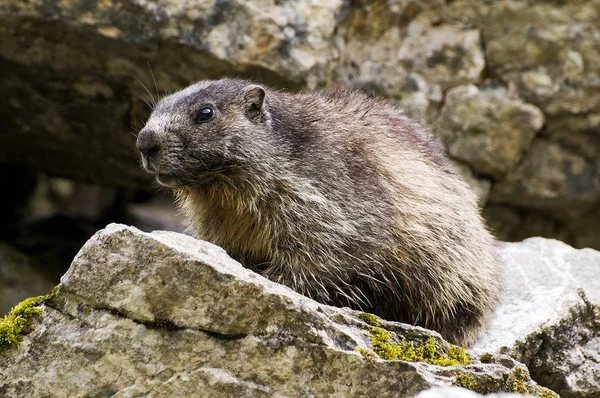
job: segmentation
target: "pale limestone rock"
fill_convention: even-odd
[[[500,249],[500,256],[505,266],[503,287],[495,317],[487,331],[472,348],[482,352],[507,354],[527,365],[533,379],[559,393],[562,398],[600,396],[600,277],[600,252],[590,249],[577,250],[559,241],[537,238],[531,238],[519,243],[502,243]]]
[[[473,355],[471,365],[448,367],[409,362],[366,359],[355,348],[370,349],[369,325],[357,317],[358,312],[319,304],[244,268],[214,245],[172,232],[144,233],[134,228],[112,224],[85,243],[62,280],[57,293],[43,308],[43,315],[20,346],[0,356],[0,396],[50,396],[87,397],[91,391],[100,396],[130,397],[144,395],[151,397],[192,396],[201,393],[208,397],[239,396],[277,397],[320,396],[337,397],[382,396],[392,393],[397,397],[413,397],[421,390],[436,386],[451,386],[460,375],[470,377],[474,384],[487,391],[501,391],[508,388],[507,380],[516,372],[524,372],[523,388],[542,391],[528,376],[524,367],[508,357],[500,355],[484,364]],[[420,345],[431,337],[442,350],[449,347],[437,333],[413,326],[379,320],[396,343],[403,337]]]

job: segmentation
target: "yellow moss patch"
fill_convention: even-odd
[[[462,387],[476,392],[480,394],[487,394],[493,392],[489,388],[485,386],[485,383],[480,383],[479,381],[475,381],[472,376],[467,373],[460,373],[456,378],[453,383],[453,385]],[[491,381],[493,384],[493,379],[486,375],[483,375],[483,377],[488,379],[488,383]]]
[[[448,350],[448,357],[452,360],[456,360],[459,364],[463,365],[467,365],[472,363],[469,357],[466,353],[465,349],[462,348],[451,344]]]
[[[505,380],[495,387],[493,387],[494,381],[490,376],[484,375],[479,375],[476,380],[470,375],[466,373],[459,374],[454,380],[453,385],[463,387],[481,394],[487,394],[491,392],[511,392],[523,394],[530,394],[535,395],[541,398],[557,398],[557,396],[548,389],[538,386],[529,386],[531,379],[526,372],[521,368],[514,368],[510,373],[505,376]],[[489,378],[487,382],[480,377]],[[492,385],[492,390],[489,389]]]
[[[477,390],[470,375],[466,373],[461,373],[463,374],[458,375],[453,383],[453,385],[462,387],[473,391],[477,391]]]
[[[58,288],[54,287],[47,295],[28,298],[24,300],[11,309],[7,315],[0,319],[0,354],[5,354],[9,349],[17,346],[22,342],[24,329],[31,324],[33,318],[42,314],[42,310],[38,306],[53,296]]]
[[[541,398],[555,398],[558,397],[554,394],[550,392],[551,391],[545,388],[541,387],[540,387],[538,391],[535,392],[535,394]]]
[[[377,320],[376,316],[373,315],[368,313],[362,313],[358,315],[359,318],[368,324],[372,326],[379,327],[380,325],[379,321]]]
[[[528,388],[528,382],[532,379],[520,368],[516,367],[509,375],[506,381],[507,392],[523,393],[522,394],[533,392]]]
[[[480,361],[483,363],[490,363],[492,360],[492,355],[488,353],[485,353],[480,356]]]
[[[447,355],[443,353],[435,343],[434,339],[430,338],[426,343],[415,349],[414,343],[403,341],[399,344],[393,344],[390,340],[390,334],[385,330],[377,327],[369,328],[369,333],[371,337],[371,343],[373,350],[381,359],[388,360],[402,360],[412,362],[423,362],[435,365],[447,366],[466,365],[470,364],[471,362],[464,349],[455,346],[451,346]]]
[[[368,360],[373,360],[377,358],[377,356],[374,352],[364,349],[360,348],[356,348],[355,351],[361,354]]]

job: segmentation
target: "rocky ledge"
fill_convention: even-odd
[[[430,397],[472,397],[477,393],[514,392],[554,398],[556,394],[533,381],[525,362],[539,382],[549,383],[567,396],[591,397],[599,391],[593,381],[581,384],[580,379],[598,374],[598,362],[584,356],[597,356],[599,335],[597,307],[590,303],[581,289],[570,295],[574,275],[582,277],[583,289],[593,288],[593,278],[573,272],[580,260],[596,273],[600,268],[600,252],[577,251],[558,242],[538,239],[501,247],[513,288],[506,289],[493,329],[470,351],[448,344],[437,333],[417,327],[387,321],[359,312],[322,305],[249,271],[212,244],[171,232],[146,233],[123,225],[112,224],[92,237],[81,249],[57,289],[45,297],[23,303],[4,319],[0,333],[0,396],[64,396],[75,397],[192,396],[201,391],[203,397],[244,396],[254,397],[367,396]],[[549,270],[562,269],[572,274],[549,295],[540,286],[552,279],[531,268],[538,260]],[[521,310],[536,307],[538,316],[516,321]],[[22,325],[11,341],[7,340],[7,323]],[[518,288],[518,282],[531,286],[539,285],[533,292]],[[528,307],[518,300],[528,293]],[[536,299],[538,292],[548,300],[545,304]],[[514,271],[517,264],[529,279]],[[451,389],[420,392],[435,387]],[[467,387],[475,393],[451,386]]]

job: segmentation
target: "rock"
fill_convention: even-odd
[[[512,99],[502,90],[479,90],[474,84],[452,88],[447,92],[443,108],[437,123],[437,135],[443,138],[448,148],[450,155],[467,163],[477,172],[500,179],[520,162],[536,134],[541,128],[544,122],[544,117],[541,111],[533,105]]]
[[[119,190],[75,181],[62,178],[52,177],[42,174],[38,174],[36,189],[29,198],[25,218],[26,222],[35,221],[59,215],[92,223],[96,223],[106,219],[110,213],[118,213],[121,200]]]
[[[0,314],[6,313],[11,307],[27,297],[43,294],[58,283],[59,279],[67,270],[71,261],[81,246],[100,226],[106,224],[106,220],[118,216],[123,197],[113,188],[107,188],[45,175],[29,170],[25,175],[20,167],[5,167],[0,169],[5,177],[2,181],[5,187],[14,187],[14,192],[5,196],[1,210],[2,225],[0,249]]]
[[[600,242],[597,240],[600,235],[600,206],[587,213],[585,213],[580,217],[575,219],[568,224],[573,230],[572,234],[575,247],[584,247],[600,250]]]
[[[437,387],[424,391],[420,392],[415,398],[472,398],[483,397],[483,395],[476,393],[476,392],[459,387]],[[490,398],[506,398],[531,397],[535,397],[530,395],[525,395],[513,393],[500,393],[496,394],[486,394],[485,397]]]
[[[592,114],[571,116],[555,117],[547,120],[547,126],[544,130],[541,136],[566,148],[584,157],[590,161],[595,162],[600,168],[600,114]]]
[[[43,268],[39,263],[25,254],[3,243],[0,243],[0,317],[9,312],[10,309],[19,302],[31,296],[35,296],[44,294],[50,290],[57,282]]]
[[[354,311],[319,304],[244,268],[214,245],[172,232],[143,233],[135,228],[112,224],[92,237],[82,248],[52,298],[41,308],[43,313],[21,345],[0,356],[0,395],[40,397],[49,392],[56,396],[88,396],[90,391],[103,396],[192,396],[201,391],[203,396],[278,396],[380,396],[413,397],[421,390],[436,386],[467,385],[482,391],[501,391],[509,388],[555,395],[532,382],[524,367],[508,357],[500,355],[484,364],[474,355],[470,365],[444,366],[398,360],[381,360],[372,349],[375,334],[381,347],[401,347],[403,337],[421,347],[426,344],[443,358],[450,354],[466,363],[460,351],[444,342],[437,333],[417,327],[386,321]]]
[[[419,91],[426,95],[417,102],[425,100],[437,103],[441,102],[443,90],[458,85],[477,81],[485,64],[479,31],[462,26],[440,24],[440,16],[435,14],[434,10],[439,11],[439,2],[430,2],[424,5],[414,2],[383,1],[375,3],[369,2],[357,2],[358,6],[350,8],[341,26],[342,35],[344,39],[342,54],[340,60],[342,67],[335,70],[334,79],[379,92],[392,97],[403,98]]]
[[[464,23],[473,23],[481,29],[485,42],[486,67],[489,75],[496,76],[518,88],[519,96],[541,108],[547,115],[566,114],[582,114],[592,111],[597,112],[600,105],[599,76],[600,54],[595,50],[600,43],[597,21],[600,17],[600,2],[596,0],[586,1],[548,2],[539,0],[528,2],[513,1],[509,2],[480,3],[467,0],[453,2],[448,11],[450,18],[460,20]]]
[[[34,190],[36,185],[36,173],[32,170],[17,163],[8,164],[4,163],[0,163],[0,180],[5,188],[4,194],[0,195],[0,224],[2,227],[0,230],[0,240],[7,240],[12,239],[17,234],[18,226],[26,215],[27,201]]]
[[[600,203],[600,171],[595,163],[576,153],[570,151],[553,142],[546,140],[538,139],[533,144],[524,161],[501,181],[493,185],[490,199],[490,203],[514,205],[541,210],[550,210],[556,213],[560,213],[567,218],[573,217],[592,210]]]
[[[528,366],[533,379],[560,394],[562,398],[600,396],[600,277],[600,252],[589,249],[577,250],[561,242],[539,238],[531,238],[519,243],[502,243],[499,253],[505,266],[504,286],[494,321],[488,330],[472,348],[481,352],[507,354]]]

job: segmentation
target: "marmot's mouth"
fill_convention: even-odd
[[[175,189],[175,188],[179,188],[183,185],[181,180],[177,175],[170,173],[157,173],[156,175],[156,179],[158,183],[164,186]]]

